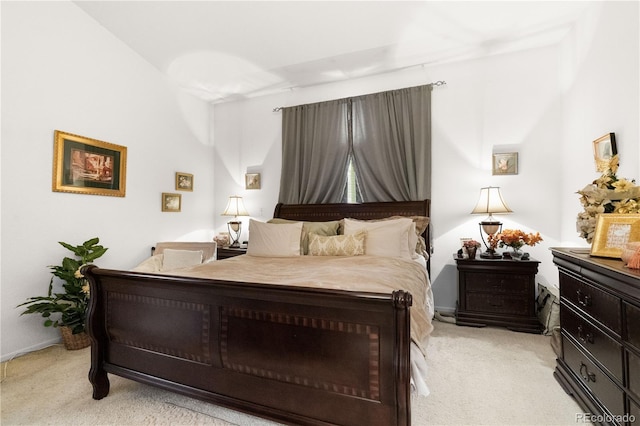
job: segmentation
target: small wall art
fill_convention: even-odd
[[[162,193],[162,212],[181,212],[181,195],[179,194],[166,193]]]
[[[124,197],[126,190],[126,166],[127,148],[122,146],[82,136],[55,130],[54,135],[54,154],[52,191]]]
[[[246,174],[245,175],[245,180],[246,188],[247,190],[254,189],[260,189],[261,187],[260,173],[248,173]]]
[[[492,175],[513,175],[518,174],[518,152],[512,152],[510,153],[494,153],[492,159],[493,157]]]
[[[180,172],[176,172],[175,181],[175,189],[182,191],[193,191],[193,187],[194,179],[193,174],[191,174]]]
[[[594,158],[597,172],[604,172],[609,166],[609,162],[612,157],[617,154],[617,147],[614,133],[609,133],[593,141]]]

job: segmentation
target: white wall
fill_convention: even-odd
[[[564,122],[562,138],[562,156],[570,166],[561,168],[561,190],[558,200],[561,213],[559,217],[562,233],[559,239],[566,245],[574,245],[579,239],[575,230],[575,218],[580,208],[575,192],[601,175],[595,169],[593,158],[592,141],[609,132],[615,133],[620,161],[618,176],[640,181],[640,4],[636,2],[605,2],[602,7],[591,11],[565,39],[559,51],[561,58],[561,85],[563,93],[563,112]],[[573,164],[586,165],[577,169]]]
[[[548,248],[560,245],[587,246],[575,233],[575,217],[581,207],[574,192],[594,179],[591,141],[609,131],[615,131],[624,154],[621,171],[638,178],[638,3],[612,2],[588,17],[559,45],[473,60],[420,68],[328,85],[296,90],[283,94],[214,106],[214,134],[216,149],[216,205],[221,205],[231,193],[243,194],[248,211],[258,219],[270,219],[278,196],[281,160],[280,129],[281,114],[272,112],[273,107],[295,105],[446,80],[448,85],[433,90],[433,160],[432,212],[435,254],[432,259],[432,281],[438,309],[449,311],[454,310],[457,297],[455,264],[452,255],[458,249],[460,237],[479,237],[478,222],[483,218],[470,215],[482,186],[500,186],[504,197],[514,213],[500,217],[506,227],[541,232],[544,243],[526,250],[541,262],[537,282],[557,283],[557,273]],[[491,153],[519,152],[519,174],[514,176],[491,176]],[[243,175],[246,171],[263,173],[263,190],[244,191]],[[217,217],[217,231],[223,230],[226,219]]]
[[[36,315],[22,316],[16,306],[31,296],[46,295],[50,275],[47,265],[58,264],[69,252],[56,243],[61,241],[77,244],[97,235],[110,251],[95,263],[104,267],[130,268],[149,255],[150,246],[160,240],[210,240],[213,234],[213,173],[214,153],[209,134],[209,108],[207,104],[175,91],[158,71],[105,30],[71,2],[2,2],[2,127],[1,322],[2,359],[59,340],[59,331],[41,326],[43,320]],[[128,147],[126,198],[51,192],[54,129],[78,134]],[[194,192],[182,192],[182,213],[161,213],[161,192],[175,192],[175,171],[194,173]]]

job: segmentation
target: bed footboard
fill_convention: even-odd
[[[92,359],[89,377],[94,390],[93,399],[105,398],[110,391],[107,372],[285,423],[314,425],[327,424],[356,425],[410,425],[410,317],[411,295],[401,290],[388,295],[287,287],[146,274],[102,269],[91,265],[82,270],[90,283],[91,298],[86,326],[92,341]]]

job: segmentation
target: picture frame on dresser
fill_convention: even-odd
[[[590,253],[592,256],[620,258],[623,250],[628,242],[640,241],[640,214],[600,214],[597,218],[595,231]]]
[[[609,166],[609,162],[613,156],[617,155],[617,148],[615,136],[615,133],[608,133],[593,141],[594,160],[596,167],[596,171],[601,172],[605,172]]]

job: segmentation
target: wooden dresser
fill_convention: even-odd
[[[535,304],[536,294],[535,276],[540,262],[533,259],[522,261],[516,261],[509,259],[487,259],[479,258],[473,259],[459,258],[454,255],[457,264],[458,274],[458,302],[456,312],[456,324],[479,327],[489,325],[506,327],[512,330],[536,333],[540,333],[542,327],[537,317]]]
[[[562,355],[558,359],[554,375],[566,392],[574,396],[578,403],[592,417],[585,419],[597,424],[630,425],[640,421],[640,271],[625,268],[619,259],[598,258],[589,256],[588,251],[581,249],[553,248],[554,263],[559,267]]]

